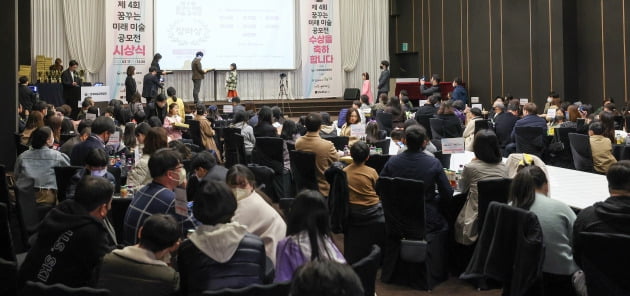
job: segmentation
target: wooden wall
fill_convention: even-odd
[[[393,77],[412,77],[429,76],[434,73],[440,74],[448,82],[458,75],[466,82],[472,96],[479,96],[484,104],[489,104],[495,96],[510,94],[516,97],[529,98],[540,104],[544,102],[550,89],[559,92],[564,99],[572,101],[578,98],[585,102],[599,105],[603,96],[613,96],[620,106],[628,96],[627,38],[630,19],[625,6],[630,5],[630,0],[390,0],[390,35],[391,69]],[[409,43],[408,52],[401,52],[401,43]]]

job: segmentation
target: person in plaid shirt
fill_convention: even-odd
[[[199,224],[192,216],[190,209],[188,211],[188,215],[184,217],[176,213],[175,208],[175,196],[174,189],[186,181],[186,175],[179,152],[169,148],[164,148],[155,152],[151,157],[148,164],[150,173],[153,181],[136,192],[127,210],[124,221],[124,243],[128,245],[133,245],[137,243],[137,234],[139,229],[143,224],[145,219],[154,214],[169,214],[176,218],[183,227],[185,234],[189,229],[193,229]]]

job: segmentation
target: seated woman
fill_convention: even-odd
[[[44,126],[44,117],[42,113],[38,111],[32,111],[27,118],[24,131],[22,132],[21,141],[21,145],[29,145],[32,132],[37,129]]]
[[[166,129],[168,138],[172,141],[175,140],[182,140],[182,128],[175,125],[182,123],[182,119],[179,115],[179,108],[177,103],[173,103],[169,106],[168,115],[164,119],[163,127]]]
[[[282,282],[290,281],[295,270],[306,263],[315,260],[331,260],[342,263],[346,262],[342,254],[334,244],[331,238],[331,234],[328,209],[324,198],[319,191],[309,190],[304,190],[297,195],[290,211],[287,226],[287,237],[278,243],[277,252],[275,282]]]
[[[196,113],[195,118],[199,123],[201,135],[201,140],[203,145],[205,149],[212,150],[214,151],[218,162],[222,164],[222,159],[214,138],[215,132],[212,127],[212,123],[207,115],[205,107],[203,104],[198,104],[196,108]]]
[[[579,269],[573,260],[572,245],[572,236],[573,226],[576,216],[572,209],[568,205],[549,197],[549,184],[544,172],[538,166],[526,166],[519,171],[511,183],[509,199],[511,205],[535,213],[538,218],[543,234],[543,242],[545,246],[545,257],[542,269],[543,273],[544,295],[575,295],[572,283],[572,275]]]
[[[470,245],[476,242],[478,234],[478,227],[477,223],[478,213],[478,193],[477,182],[485,179],[500,178],[505,177],[506,168],[502,161],[498,139],[495,133],[491,130],[481,130],[477,133],[473,146],[473,150],[475,154],[475,158],[469,163],[464,166],[460,182],[460,188],[461,192],[468,192],[467,201],[457,217],[454,225],[455,241],[461,244]]]
[[[366,125],[365,131],[366,133],[366,140],[367,144],[373,144],[380,141],[385,139],[385,137],[386,133],[381,133],[381,132],[378,127],[378,125],[376,121],[369,121]]]
[[[443,120],[443,134],[432,134],[433,138],[432,140],[436,147],[441,151],[441,138],[452,138],[461,137],[463,133],[462,122],[459,117],[455,115],[453,106],[451,101],[445,101],[441,103],[441,104],[435,117],[439,119]]]
[[[240,288],[255,284],[262,284],[265,272],[265,251],[263,242],[259,237],[248,232],[246,227],[237,222],[230,222],[237,208],[237,201],[229,187],[224,183],[213,181],[205,181],[196,192],[192,209],[195,218],[202,223],[179,247],[177,264],[180,275],[180,288],[183,295],[200,295],[207,290],[217,290],[225,288]]]
[[[478,120],[483,120],[482,111],[478,108],[472,108],[465,112],[467,122],[462,136],[464,137],[465,141],[465,149],[468,151],[473,151],[473,143],[475,136],[474,132],[475,130],[475,122]]]
[[[267,256],[271,261],[275,263],[276,255],[276,248],[279,241],[285,237],[286,231],[286,225],[283,219],[274,208],[257,193],[255,189],[255,179],[254,175],[250,169],[243,165],[238,164],[231,167],[228,171],[226,179],[227,184],[231,187],[235,195],[238,205],[233,217],[232,221],[238,222],[247,227],[247,231],[260,237],[264,243]]]
[[[162,148],[166,148],[168,145],[166,130],[161,127],[151,127],[148,131],[144,140],[144,145],[142,151],[143,152],[141,157],[128,174],[127,179],[127,186],[130,186],[136,189],[140,189],[143,186],[150,183],[152,179],[149,172],[148,164],[151,154]]]
[[[248,120],[248,115],[246,111],[239,110],[235,113],[233,117],[232,122],[229,126],[231,128],[239,128],[244,139],[244,145],[246,156],[251,157],[252,152],[255,146],[256,140],[253,129],[247,122]]]
[[[344,136],[349,137],[349,146],[352,146],[355,142],[359,140],[359,138],[351,134],[351,126],[356,124],[360,124],[361,122],[361,117],[359,112],[358,109],[354,108],[350,108],[347,113],[346,117],[346,121],[341,128],[340,133],[339,131],[339,136]]]

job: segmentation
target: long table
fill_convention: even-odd
[[[605,200],[609,196],[607,179],[604,175],[596,174],[546,165],[549,181],[550,197],[561,201],[574,208],[581,209],[590,206],[596,202]],[[458,170],[460,165],[468,164],[474,157],[474,153],[467,151],[465,153],[451,154],[450,170]]]

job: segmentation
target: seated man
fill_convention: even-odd
[[[605,174],[608,170],[611,165],[617,162],[616,158],[612,155],[612,144],[610,139],[603,136],[604,129],[601,122],[594,122],[589,125],[589,139],[592,155],[594,169],[596,172]]]
[[[85,141],[91,135],[91,130],[92,120],[81,120],[78,125],[77,129],[79,133],[62,144],[59,150],[70,158],[73,148],[80,143]]]
[[[186,177],[184,171],[180,153],[168,148],[162,148],[153,153],[148,162],[148,167],[153,181],[136,192],[127,210],[124,220],[124,242],[128,245],[132,245],[137,243],[137,234],[140,227],[148,217],[154,214],[169,214],[176,218],[183,226],[185,231],[195,228],[196,222],[192,217],[190,210],[186,216],[181,216],[175,212],[175,188],[186,181]]]
[[[543,129],[543,134],[547,134],[547,123],[545,119],[538,116],[538,113],[536,104],[531,102],[524,105],[523,110],[523,117],[515,122],[515,123],[510,136],[511,140],[510,144],[506,145],[505,149],[506,155],[516,152],[516,127],[539,127]]]
[[[425,77],[421,78],[420,83],[420,90],[423,96],[430,96],[436,93],[440,94],[441,93],[439,85],[441,80],[441,77],[437,74],[433,74],[430,80],[432,86],[428,87],[425,84]]]
[[[84,141],[78,144],[73,148],[70,159],[72,165],[79,166],[85,165],[85,162],[88,152],[95,148],[98,148],[106,151],[106,145],[111,135],[116,132],[116,127],[114,121],[104,116],[96,118],[92,124],[91,129],[92,134]]]
[[[333,162],[338,161],[338,154],[332,142],[322,139],[319,134],[322,120],[320,113],[310,113],[305,120],[305,124],[307,131],[306,135],[299,138],[296,142],[295,146],[296,150],[308,152],[312,152],[316,154],[315,159],[316,173],[319,190],[324,196],[328,196],[330,186],[326,180],[324,173]]]
[[[116,181],[114,176],[107,170],[108,161],[108,157],[105,151],[97,148],[93,148],[87,155],[85,167],[77,171],[72,177],[70,186],[68,186],[66,193],[66,199],[73,199],[77,185],[84,176],[89,175],[97,177],[102,177],[108,180],[111,184],[115,186]]]
[[[110,290],[112,295],[125,296],[150,295],[155,296],[161,295],[166,296],[175,294],[179,288],[179,274],[164,261],[170,258],[170,254],[176,251],[179,245],[181,232],[177,222],[172,216],[163,214],[156,214],[146,219],[138,234],[139,244],[112,251],[104,257],[99,276],[98,287]]]
[[[591,206],[580,211],[574,223],[573,230],[573,252],[576,263],[581,266],[582,253],[580,236],[582,232],[592,232],[630,235],[630,181],[630,161],[624,160],[611,165],[606,175],[610,196],[609,198],[602,202],[598,202]]]
[[[89,176],[85,176],[77,186],[75,198],[71,200],[66,200],[50,211],[41,224],[34,243],[21,267],[19,276],[22,284],[28,281],[41,282],[48,285],[59,283],[72,287],[94,286],[96,282],[97,267],[102,257],[114,248],[108,244],[108,233],[102,222],[111,207],[111,200],[114,188],[106,179]]]
[[[208,151],[204,151],[196,154],[192,159],[190,164],[193,171],[188,181],[186,188],[188,201],[193,201],[192,199],[204,180],[213,181],[225,182],[228,171],[225,167],[218,165],[215,157]]]

